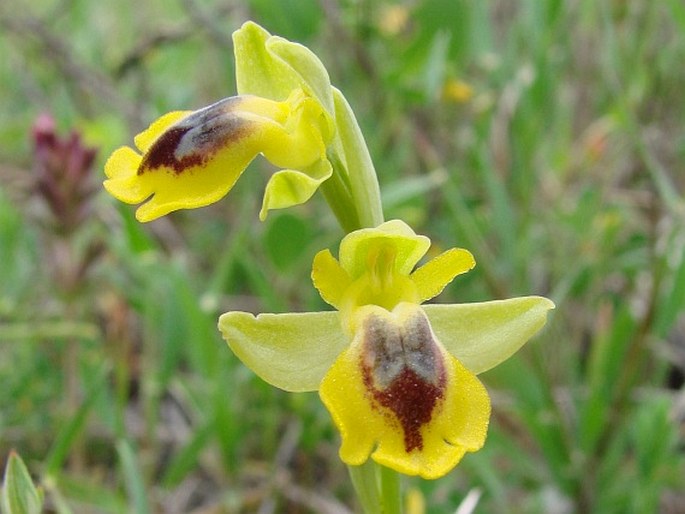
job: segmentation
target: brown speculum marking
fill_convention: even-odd
[[[430,421],[437,403],[443,398],[446,382],[446,375],[443,361],[433,337],[428,321],[421,312],[417,312],[400,325],[382,316],[372,315],[364,323],[364,346],[361,362],[365,387],[375,401],[392,412],[403,429],[405,450],[408,453],[416,449],[423,450],[423,439],[420,428]]]
[[[158,138],[144,156],[137,172],[138,175],[163,167],[172,169],[177,176],[189,168],[203,165],[218,151],[248,134],[252,122],[243,118],[236,114],[235,109],[240,101],[240,97],[232,97],[220,101],[205,108],[194,112],[170,127]]]

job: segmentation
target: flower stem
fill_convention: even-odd
[[[378,178],[368,149],[357,121],[350,106],[340,91],[333,88],[338,141],[329,149],[328,157],[333,169],[333,176],[324,185],[323,190],[327,200],[345,232],[349,234],[351,225],[355,229],[360,228],[375,227],[383,223],[384,218]],[[369,459],[360,466],[348,466],[352,482],[365,514],[402,514],[400,475],[396,472]]]
[[[382,466],[378,466],[380,469],[380,485],[383,509],[383,514],[401,514],[402,512],[400,477],[399,473],[389,468]]]
[[[365,514],[402,514],[402,509],[399,474],[395,471],[380,465],[370,459],[360,466],[348,466],[351,479],[359,501]]]
[[[357,121],[349,104],[340,91],[333,88],[336,122],[340,144],[340,150],[344,156],[350,193],[361,227],[375,227],[382,223],[384,219],[379,185],[377,175],[368,149]]]
[[[382,514],[382,509],[375,462],[369,459],[363,464],[359,466],[348,466],[349,474],[360,504],[361,504],[364,514]]]
[[[353,199],[350,191],[349,180],[347,180],[347,172],[338,155],[334,152],[329,152],[328,158],[331,163],[333,171],[332,176],[320,186],[327,202],[344,232],[349,233],[362,227],[359,216],[359,209]]]

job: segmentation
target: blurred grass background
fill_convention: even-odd
[[[207,209],[178,213],[142,227],[133,220],[133,207],[120,205],[99,191],[106,156],[165,111],[197,108],[235,93],[230,33],[248,18],[314,49],[355,109],[378,169],[387,219],[402,218],[440,247],[463,246],[473,251],[479,266],[447,289],[438,301],[465,302],[529,294],[549,295],[558,305],[545,330],[513,360],[482,377],[493,397],[494,413],[487,445],[438,482],[405,481],[422,495],[430,513],[453,513],[464,500],[478,500],[474,511],[465,502],[460,513],[685,513],[685,201],[685,66],[685,4],[680,0],[509,0],[416,0],[409,2],[357,0],[150,0],[36,0],[22,7],[0,0],[0,464],[15,447],[47,492],[48,512],[344,513],[355,509],[344,466],[337,459],[338,436],[316,394],[285,394],[261,382],[229,352],[215,328],[217,315],[225,310],[277,311],[326,309],[308,280],[312,257],[320,248],[336,246],[341,234],[319,195],[306,205],[256,221],[268,167],[256,161],[225,200]],[[92,182],[96,194],[78,230],[59,231],[36,187],[36,156],[30,130],[41,113],[52,113],[62,135],[76,129],[98,151]]]

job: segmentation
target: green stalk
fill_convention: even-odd
[[[340,225],[345,233],[349,233],[362,227],[358,213],[358,209],[351,194],[346,170],[336,151],[329,151],[327,157],[331,163],[333,172],[330,178],[323,183],[320,187],[328,204]]]
[[[333,88],[337,134],[340,144],[336,149],[345,156],[339,160],[345,163],[350,193],[354,207],[362,227],[375,227],[383,223],[384,219],[379,185],[376,172],[361,130],[350,106],[340,91]]]
[[[346,234],[358,228],[375,227],[383,223],[384,219],[378,179],[366,144],[352,109],[340,91],[333,87],[333,93],[337,131],[337,141],[329,148],[328,158],[333,168],[333,175],[322,187],[326,199]],[[402,514],[401,487],[399,474],[395,471],[378,464],[369,458],[366,463],[359,466],[348,466],[351,479],[361,505],[365,514]]]
[[[362,507],[364,514],[383,514],[381,500],[379,483],[376,471],[377,471],[375,462],[369,460],[360,466],[348,466],[350,477],[359,501]]]
[[[380,473],[380,485],[382,501],[383,514],[402,514],[402,506],[400,476],[398,472],[389,468],[382,466],[378,466]]]
[[[380,465],[370,459],[360,466],[348,466],[351,479],[358,498],[363,510],[364,514],[402,514],[401,490],[400,485],[400,475],[395,471]]]

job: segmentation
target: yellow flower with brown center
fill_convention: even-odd
[[[260,217],[264,219],[269,209],[288,207],[305,202],[331,174],[331,166],[326,157],[326,146],[334,132],[319,102],[296,88],[286,100],[280,102],[252,95],[231,97],[194,112],[183,111],[167,113],[134,139],[138,151],[127,146],[115,151],[105,165],[106,180],[103,185],[114,197],[124,202],[134,204],[145,202],[136,212],[138,221],[149,221],[175,210],[200,207],[217,201],[228,193],[250,162],[259,154],[283,170],[274,174],[267,185]]]
[[[259,216],[264,221],[270,209],[280,209],[305,203],[319,188],[344,230],[377,224],[382,218],[379,187],[369,153],[351,107],[341,92],[331,84],[327,71],[316,55],[303,45],[272,35],[255,23],[247,22],[233,34],[237,95],[196,111],[176,111],[164,115],[135,137],[135,148],[121,147],[112,154],[105,166],[106,179],[103,186],[116,198],[129,204],[142,204],[135,213],[140,222],[150,221],[175,210],[201,207],[217,201],[227,194],[253,159],[261,154],[280,170],[273,174],[267,183]]]
[[[480,449],[485,441],[490,412],[489,396],[476,375],[506,360],[544,325],[547,312],[555,305],[548,299],[534,296],[471,304],[420,305],[439,294],[457,275],[467,272],[476,264],[469,251],[454,248],[415,268],[430,247],[430,239],[415,234],[404,222],[396,220],[348,234],[341,242],[338,260],[326,249],[314,258],[312,278],[323,299],[338,310],[329,312],[250,315],[241,311],[221,315],[219,326],[231,349],[265,381],[288,391],[318,391],[342,436],[341,459],[349,465],[362,465],[368,458],[405,474],[437,479],[452,469],[466,453]]]

